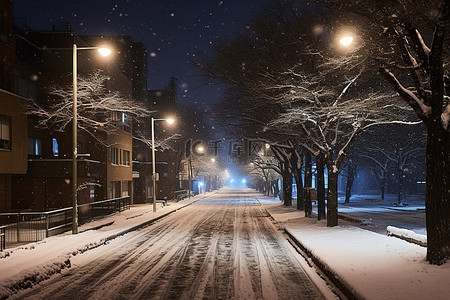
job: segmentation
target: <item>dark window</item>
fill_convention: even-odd
[[[0,11],[0,40],[6,43],[8,42],[8,19],[5,11]]]
[[[110,199],[119,198],[120,196],[121,182],[119,181],[111,181],[110,184],[110,194],[109,192]]]
[[[111,164],[113,164],[118,165],[119,163],[119,149],[112,147],[111,150]]]
[[[126,150],[123,150],[122,161],[122,165],[129,166],[130,166],[130,151]]]
[[[8,116],[0,115],[0,149],[3,150],[11,150],[11,117]]]

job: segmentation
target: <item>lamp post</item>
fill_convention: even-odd
[[[77,235],[78,231],[78,215],[77,192],[77,152],[77,131],[78,127],[77,122],[77,50],[98,50],[100,54],[104,56],[108,56],[111,52],[111,50],[106,48],[100,47],[80,47],[79,49],[75,43],[73,46],[73,125],[73,141],[72,171],[72,193],[73,191],[72,200],[73,207],[72,226],[72,233]]]
[[[151,127],[152,147],[152,169],[153,189],[153,212],[156,212],[156,170],[155,149],[155,142],[154,123],[156,121],[165,121],[170,124],[174,124],[174,119],[170,118],[166,119],[154,119],[152,116],[151,121]]]

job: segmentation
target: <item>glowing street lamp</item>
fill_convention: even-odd
[[[197,147],[197,151],[201,153],[205,152],[204,151],[204,147],[201,145]]]
[[[155,142],[154,123],[156,121],[165,121],[169,124],[172,124],[176,121],[172,118],[162,119],[154,119],[152,116],[151,120],[151,124],[152,148],[152,169],[153,189],[153,212],[156,212],[156,170],[155,149]]]
[[[343,37],[339,40],[340,44],[344,46],[348,46],[352,43],[354,38],[352,37],[354,36],[347,36]]]
[[[79,49],[75,43],[73,46],[73,125],[73,142],[72,171],[72,193],[73,191],[72,200],[73,203],[72,230],[73,235],[78,233],[78,215],[77,192],[77,155],[78,157],[77,148],[77,131],[78,127],[77,122],[77,50],[98,50],[101,55],[106,56],[111,53],[111,49],[106,48],[102,47],[80,47]]]

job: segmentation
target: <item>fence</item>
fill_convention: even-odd
[[[44,212],[3,213],[0,213],[0,226],[4,243],[11,243],[32,242],[41,240],[47,237],[59,234],[72,229],[72,207]],[[86,223],[94,219],[113,214],[118,211],[122,211],[130,208],[130,196],[95,202],[78,206],[78,217],[80,225]]]
[[[182,200],[188,197],[188,190],[179,190],[174,192],[174,198],[177,202],[178,201]]]

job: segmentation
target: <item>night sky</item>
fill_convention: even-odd
[[[149,60],[148,89],[164,89],[168,84],[171,75],[178,79],[179,104],[188,103],[206,104],[215,102],[220,99],[220,92],[217,86],[204,86],[205,79],[200,78],[194,62],[199,53],[205,52],[211,53],[212,46],[220,40],[232,38],[237,31],[244,30],[246,24],[260,7],[271,2],[271,0],[183,0],[148,0],[144,1],[128,0],[105,1],[99,0],[83,0],[79,1],[69,0],[48,1],[36,0],[14,0],[14,16],[20,25],[25,21],[27,26],[36,30],[50,30],[53,25],[57,25],[63,22],[69,22],[73,28],[76,34],[115,35],[131,35],[136,42],[143,42],[148,51]]]

